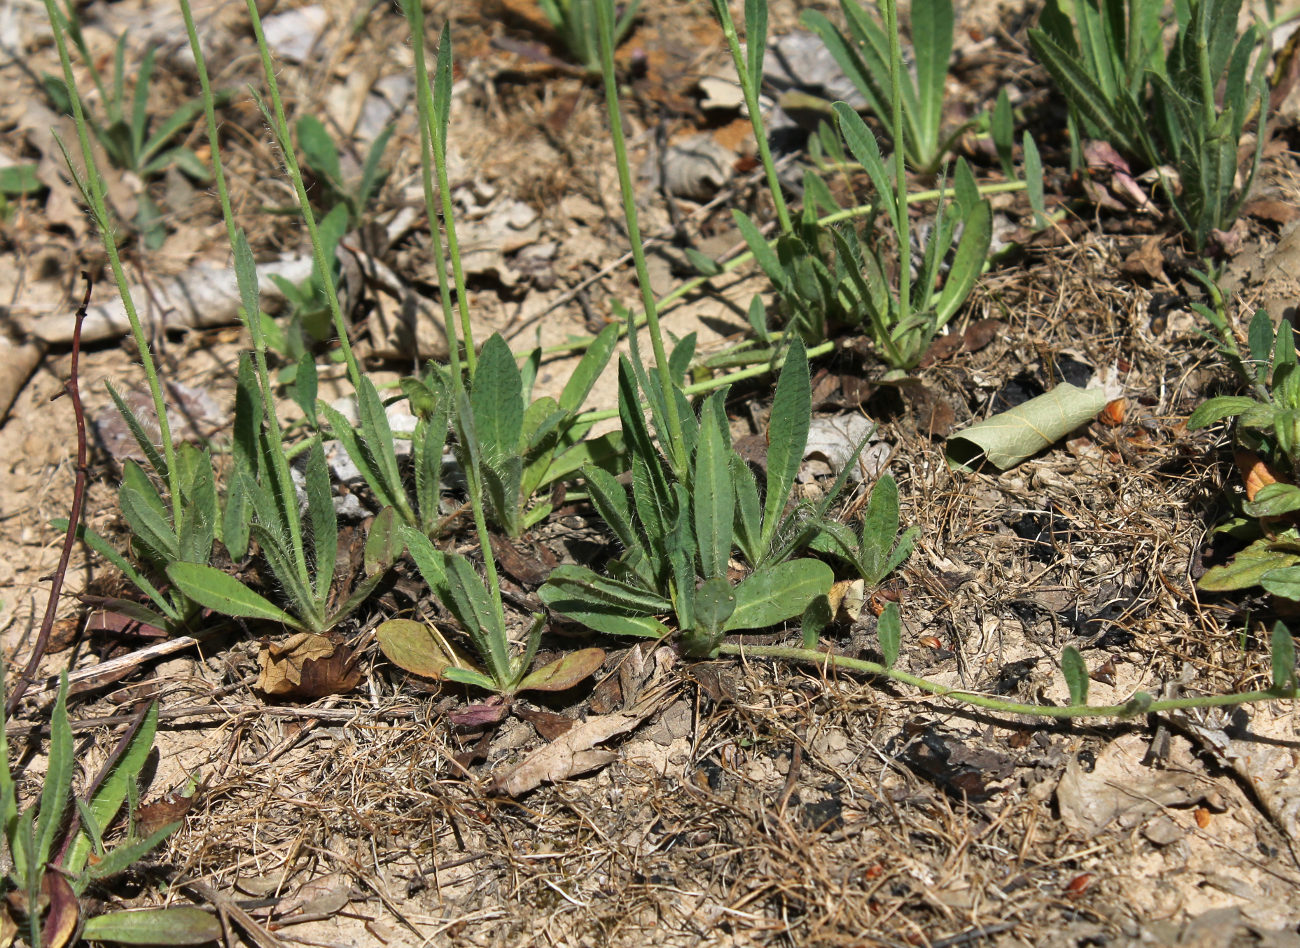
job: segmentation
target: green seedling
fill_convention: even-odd
[[[911,6],[911,37],[915,60],[915,77],[902,74],[892,59],[891,46],[897,42],[898,28],[894,0],[881,0],[882,22],[877,22],[854,0],[840,0],[848,30],[839,30],[820,11],[808,10],[801,15],[801,22],[820,36],[842,70],[853,83],[885,129],[895,148],[901,148],[909,166],[919,174],[931,175],[940,170],[952,145],[968,125],[946,130],[943,126],[945,85],[953,44],[954,13],[951,0],[918,0]],[[896,103],[893,90],[901,89],[901,107]]]
[[[1220,333],[1225,353],[1253,394],[1211,398],[1197,407],[1188,420],[1189,431],[1227,420],[1234,420],[1238,462],[1247,481],[1247,497],[1240,505],[1240,512],[1217,529],[1251,542],[1227,563],[1210,568],[1197,583],[1200,588],[1213,592],[1232,591],[1260,586],[1273,595],[1300,602],[1300,488],[1293,483],[1300,468],[1300,366],[1297,362],[1292,323],[1284,319],[1275,333],[1267,310],[1257,310],[1248,331],[1248,355],[1240,352],[1220,307],[1197,307]],[[1264,474],[1262,486],[1252,480]]]
[[[850,272],[856,261],[839,253],[835,235],[856,242],[856,233],[850,224],[835,228],[822,226],[815,220],[819,192],[826,189],[822,180],[810,172],[806,175],[804,212],[789,232],[778,237],[774,247],[765,239],[757,224],[740,210],[733,210],[734,219],[754,258],[776,291],[781,322],[811,347],[823,342],[834,326],[859,321],[865,305],[857,291],[861,276]],[[750,319],[758,339],[768,343],[770,334],[764,310],[761,320]]]
[[[926,39],[917,50],[919,85],[913,85],[902,67],[895,0],[883,0],[884,28],[879,27],[856,7],[848,16],[873,54],[871,69],[821,14],[806,14],[806,22],[822,31],[824,40],[848,64],[855,60],[872,77],[869,97],[890,129],[911,129],[895,147],[892,175],[888,172],[875,138],[861,118],[843,102],[832,106],[838,129],[854,159],[866,170],[878,195],[871,220],[882,210],[899,253],[897,285],[890,288],[883,241],[862,239],[854,226],[827,227],[819,222],[819,212],[841,210],[824,182],[810,171],[805,177],[805,210],[798,225],[785,224],[773,248],[753,220],[737,210],[735,220],[755,259],[776,288],[781,307],[791,327],[810,345],[824,340],[832,323],[865,323],[883,359],[896,369],[911,369],[964,302],[983,269],[991,241],[992,214],[964,160],[957,161],[954,204],[948,200],[941,182],[936,214],[920,261],[913,260],[905,164],[938,168],[948,146],[937,139],[947,58],[951,51],[952,7],[946,0],[926,0],[925,7],[913,7],[913,17],[924,17]],[[818,153],[842,158],[845,150],[828,130],[818,137]],[[1033,206],[1038,220],[1044,221],[1040,189]],[[920,145],[938,150],[918,158]],[[1027,167],[1038,158],[1026,148]]]
[[[626,358],[620,361],[620,411],[631,464],[632,499],[615,477],[596,467],[584,471],[592,501],[625,552],[610,562],[607,577],[583,566],[558,566],[538,592],[549,609],[602,632],[659,638],[678,631],[689,654],[710,655],[726,633],[764,628],[802,614],[813,600],[826,594],[833,578],[829,566],[817,560],[791,557],[811,537],[797,516],[782,517],[804,443],[796,431],[807,432],[810,391],[803,346],[795,341],[781,373],[770,435],[767,495],[761,504],[754,476],[731,445],[723,390],[706,399],[697,418],[675,387],[667,397],[679,400],[691,465],[682,478],[658,452],[642,413],[635,370]],[[659,420],[659,438],[663,439],[661,397],[651,376],[645,376],[652,416]],[[738,546],[754,568],[737,582],[731,576],[732,553]]]
[[[365,548],[363,578],[340,605],[331,597],[338,565],[338,530],[328,469],[319,435],[310,440],[303,471],[307,519],[304,523],[275,408],[264,353],[265,340],[255,328],[255,361],[243,358],[237,379],[236,420],[225,520],[225,543],[236,558],[243,556],[249,537],[237,525],[251,522],[251,533],[285,597],[287,611],[222,570],[198,563],[172,562],[166,575],[179,590],[195,602],[229,617],[278,622],[296,630],[318,633],[330,630],[360,606],[402,552],[397,532],[400,521],[391,508],[385,508],[373,521]],[[257,313],[256,268],[244,234],[237,231],[235,247],[236,276],[245,313]]]
[[[553,29],[571,56],[589,72],[598,72],[600,68],[600,53],[598,41],[596,18],[596,4],[601,0],[539,0],[538,4]],[[631,27],[640,8],[641,0],[629,0],[622,8],[614,25],[614,42],[617,47]]]
[[[398,533],[436,597],[451,611],[484,665],[477,669],[437,637],[388,624],[380,635],[380,645],[391,660],[410,671],[508,694],[525,689],[566,688],[590,674],[603,658],[597,648],[574,653],[536,671],[529,672],[544,626],[544,615],[532,616],[522,652],[512,650],[488,527],[486,495],[491,488],[501,511],[509,508],[523,520],[528,518],[521,510],[527,467],[507,463],[509,452],[532,440],[550,418],[557,427],[561,422],[542,399],[541,420],[531,423],[523,405],[535,366],[526,385],[511,354],[500,336],[488,341],[481,361],[476,357],[469,332],[463,278],[445,174],[446,134],[450,108],[451,44],[446,28],[440,36],[436,81],[429,83],[423,48],[423,13],[419,2],[403,0],[413,37],[421,131],[421,159],[426,205],[431,221],[439,220],[434,184],[436,167],[440,180],[448,249],[460,304],[471,390],[467,390],[461,368],[460,351],[439,227],[430,232],[449,342],[450,366],[445,385],[435,372],[435,385],[409,382],[403,387],[417,414],[452,419],[458,436],[458,451],[476,533],[484,556],[482,577],[465,556],[436,549],[423,530],[407,526]],[[586,395],[596,372],[566,391],[567,415],[572,415]],[[420,510],[436,509],[436,495],[420,499]],[[504,398],[500,413],[493,412],[488,399],[498,396]],[[439,421],[444,437],[447,423]]]
[[[439,506],[442,458],[449,425],[447,385],[438,372],[433,372],[426,379],[410,378],[400,381],[417,421],[412,437],[411,463],[414,493],[409,492],[398,463],[395,440],[382,399],[370,379],[364,375],[357,393],[358,423],[354,426],[338,411],[321,402],[318,406],[333,437],[337,438],[379,503],[394,510],[402,522],[428,536],[436,532],[440,523]]]
[[[470,414],[456,413],[457,448],[462,465],[477,464],[481,472],[488,515],[513,539],[549,515],[553,505],[547,501],[532,503],[532,498],[543,488],[595,458],[609,458],[617,451],[619,438],[607,436],[591,444],[580,441],[593,422],[580,419],[579,410],[611,356],[619,335],[616,325],[606,327],[580,361],[557,399],[547,396],[528,402],[541,351],[525,362],[523,373],[505,341],[496,333],[486,341],[473,374],[469,400]]]
[[[560,566],[537,593],[548,608],[599,631],[659,638],[679,630],[685,650],[693,654],[711,654],[727,632],[767,627],[799,615],[831,586],[831,569],[818,560],[792,558],[805,530],[782,516],[806,436],[811,398],[805,349],[797,339],[791,346],[778,387],[766,499],[760,504],[756,482],[731,445],[723,390],[705,400],[696,416],[680,387],[695,341],[686,341],[668,358],[640,239],[630,169],[622,131],[612,53],[613,4],[600,0],[597,9],[608,113],[625,215],[655,361],[653,372],[642,362],[631,314],[627,317],[632,356],[619,358],[619,413],[631,468],[632,500],[616,477],[595,466],[583,470],[593,503],[625,552],[610,563],[608,577],[582,566]],[[731,576],[731,554],[738,545],[755,568],[737,583]],[[652,438],[641,398],[650,411],[656,437]]]
[[[84,100],[79,99],[79,109],[113,166],[131,172],[145,182],[173,165],[196,181],[207,182],[211,174],[190,148],[175,143],[204,109],[201,98],[188,101],[155,127],[149,108],[149,89],[155,70],[156,48],[150,46],[134,73],[133,89],[129,101],[126,90],[126,53],[127,33],[120,35],[114,49],[112,76],[106,81],[90,51],[81,28],[80,17],[73,0],[66,0],[66,12],[55,10],[65,32],[77,48],[95,86],[104,114],[99,117],[87,109]],[[159,248],[167,236],[162,211],[144,189],[137,196],[139,206],[134,224],[151,250]],[[42,79],[45,92],[54,107],[65,114],[73,112],[71,86],[62,78],[46,74]]]
[[[366,156],[359,179],[353,182],[345,180],[339,149],[323,123],[313,115],[303,115],[296,124],[297,138],[306,164],[322,187],[321,203],[329,210],[342,204],[347,210],[347,224],[349,229],[359,226],[367,210],[382,188],[387,176],[379,164],[395,129],[394,125],[387,125],[371,144]]]
[[[879,242],[866,246],[851,230],[832,231],[839,255],[853,263],[845,268],[857,304],[882,358],[896,369],[911,369],[917,364],[932,341],[960,309],[981,273],[991,244],[992,218],[990,203],[980,197],[975,180],[964,160],[958,159],[954,184],[954,201],[948,202],[943,187],[920,261],[913,260],[903,157],[896,152],[892,183],[875,139],[860,117],[844,103],[834,103],[834,111],[841,134],[854,158],[865,168],[874,186],[900,255],[896,286],[889,286],[889,270]],[[946,276],[940,281],[941,269],[956,244]],[[894,65],[899,65],[897,40],[893,42]],[[912,276],[913,265],[918,266],[915,281]]]
[[[988,129],[1000,165],[1006,177],[1011,181],[1017,177],[1013,158],[1014,152],[1014,117],[1007,92],[1004,88],[999,90],[994,108],[986,114]],[[1043,172],[1040,155],[1036,143],[1026,130],[1022,136],[1023,178],[1034,219],[1034,229],[1043,230],[1049,225],[1044,202]]]
[[[348,213],[346,206],[340,204],[333,207],[319,222],[318,229],[329,280],[319,261],[314,261],[312,272],[307,279],[297,284],[277,274],[272,274],[271,278],[285,299],[288,325],[281,326],[268,317],[259,315],[268,347],[279,353],[287,364],[280,380],[289,383],[291,393],[298,392],[297,367],[304,357],[310,357],[315,346],[330,340],[334,335],[333,312],[328,294],[334,292],[341,270],[337,255],[338,245],[347,231]]]
[[[315,262],[310,276],[300,284],[295,284],[277,275],[271,277],[285,298],[288,314],[288,325],[282,328],[265,319],[268,346],[282,354],[288,363],[280,378],[296,390],[296,365],[313,346],[332,338],[332,309],[327,295],[338,282],[340,271],[336,250],[344,235],[361,224],[365,214],[382,187],[386,176],[379,164],[395,127],[387,126],[370,146],[359,180],[352,182],[344,178],[339,150],[322,122],[314,116],[305,115],[296,122],[297,138],[306,164],[320,186],[316,196],[326,211],[318,226],[323,258],[328,266],[330,279],[327,285],[319,260]]]
[[[35,194],[43,190],[45,186],[37,178],[37,166],[33,164],[17,164],[0,168],[0,223],[7,223],[13,215],[12,200]]]
[[[398,520],[391,508],[385,508],[372,522],[364,552],[364,577],[340,605],[331,597],[337,570],[338,531],[326,461],[319,437],[314,437],[306,456],[305,481],[307,524],[302,523],[297,495],[291,477],[287,483],[280,481],[267,456],[273,451],[284,452],[280,438],[263,432],[262,457],[257,478],[237,471],[230,489],[244,494],[252,510],[252,534],[287,602],[283,609],[224,571],[205,565],[177,561],[168,566],[167,577],[189,598],[218,613],[232,617],[282,623],[292,629],[320,634],[329,630],[358,609],[402,552],[397,534]]]
[[[1225,229],[1235,221],[1258,168],[1267,136],[1259,134],[1240,188],[1236,186],[1239,147],[1248,121],[1261,116],[1267,101],[1267,52],[1256,55],[1262,40],[1254,24],[1238,37],[1237,28],[1240,0],[1181,0],[1175,4],[1175,33],[1168,49],[1164,46],[1163,0],[1086,0],[1073,4],[1073,21],[1056,0],[1048,0],[1037,29],[1029,30],[1030,44],[1068,101],[1074,128],[1089,137],[1104,139],[1132,158],[1160,171],[1163,188],[1175,215],[1197,250],[1204,248],[1213,231]],[[1162,169],[1172,166],[1176,179]],[[1074,138],[1078,163],[1078,134]]]
[[[914,526],[899,536],[899,510],[897,485],[891,475],[884,473],[872,489],[858,536],[846,525],[832,521],[825,522],[812,542],[813,550],[834,555],[850,563],[867,586],[877,586],[910,556],[920,529]]]
[[[179,503],[186,513],[178,528],[174,513],[158,483],[171,483],[169,463],[147,435],[139,418],[110,384],[109,392],[146,460],[146,467],[129,458],[123,465],[118,496],[122,514],[132,538],[126,556],[102,536],[84,525],[78,526],[79,537],[120,571],[145,598],[146,603],[117,598],[101,603],[104,609],[176,634],[189,627],[198,616],[199,604],[178,587],[155,582],[174,563],[207,566],[212,556],[215,541],[224,541],[227,525],[237,536],[242,528],[236,517],[221,517],[211,454],[184,443],[173,454]],[[56,524],[66,530],[66,520]]]
[[[67,674],[62,677],[51,718],[48,764],[39,798],[25,809],[20,809],[18,781],[12,773],[2,711],[0,715],[0,830],[8,857],[2,883],[7,897],[0,905],[2,926],[34,948],[61,948],[72,943],[78,932],[87,940],[184,945],[204,944],[221,938],[221,926],[212,915],[192,906],[83,916],[91,903],[82,901],[90,887],[128,870],[181,826],[176,821],[140,838],[132,822],[139,795],[138,778],[151,753],[158,717],[157,703],[153,703],[98,781],[89,787],[84,798],[72,796],[77,760],[67,709]],[[129,805],[127,837],[111,846],[104,841],[125,804]],[[70,802],[74,819],[68,823]]]

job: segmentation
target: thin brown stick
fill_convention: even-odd
[[[71,352],[70,376],[64,387],[72,402],[76,422],[78,443],[76,475],[69,521],[59,562],[51,581],[50,593],[39,633],[26,667],[15,683],[14,690],[5,705],[6,716],[11,716],[33,681],[38,667],[48,648],[62,587],[82,517],[86,490],[88,455],[84,413],[79,395],[78,374],[81,331],[94,284],[88,272],[83,271],[82,276],[86,283],[84,297],[76,313]]]

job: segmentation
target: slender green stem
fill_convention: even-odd
[[[421,159],[423,193],[430,227],[430,243],[436,269],[453,385],[456,391],[463,383],[460,364],[459,345],[451,301],[452,295],[446,274],[446,259],[442,245],[437,202],[435,198],[435,167],[434,150],[437,137],[435,111],[431,93],[423,41],[424,25],[422,7],[418,0],[403,0],[410,26],[416,73],[417,103],[420,117]],[[437,174],[440,180],[445,178],[445,171],[439,170]]]
[[[656,369],[663,392],[670,444],[666,447],[673,459],[676,471],[685,471],[687,467],[682,426],[675,397],[654,294],[651,284],[638,224],[635,197],[622,125],[613,53],[613,19],[612,0],[596,0],[597,15],[607,107],[630,246],[637,274],[646,320],[656,361]]]
[[[897,235],[899,246],[899,325],[910,323],[911,307],[911,287],[910,264],[911,256],[910,225],[907,196],[906,159],[903,139],[905,116],[902,104],[902,63],[897,11],[897,0],[882,0],[885,33],[889,38],[891,97],[891,110],[895,134],[893,145],[896,181]]]
[[[447,276],[447,262],[440,237],[434,191],[434,164],[442,196],[443,221],[448,233],[448,252],[451,256],[466,343],[466,361],[472,376],[474,355],[458,246],[454,242],[453,215],[445,166],[445,141],[440,130],[440,116],[431,95],[423,42],[424,18],[420,0],[404,0],[403,4],[411,29],[416,71],[417,99],[420,119],[422,181],[447,336],[452,383],[452,396],[456,401],[457,411],[472,422],[472,412],[465,403],[467,399],[459,354],[459,346]],[[492,602],[496,627],[486,631],[487,648],[485,658],[491,667],[494,684],[503,691],[513,683],[515,675],[510,663],[503,602],[482,499],[481,471],[467,468],[466,474],[470,506],[483,557],[486,582]],[[438,68],[449,76],[451,61],[451,43],[445,24],[440,38]]]
[[[180,535],[185,514],[180,488],[180,480],[165,402],[149,343],[134,303],[120,258],[112,224],[105,201],[103,182],[98,170],[89,136],[87,123],[73,73],[65,36],[66,20],[52,0],[44,0],[55,41],[72,109],[85,171],[84,195],[89,201],[131,329],[147,380],[158,425],[162,451],[167,465],[167,478],[174,529]],[[76,178],[75,170],[69,163],[69,167]]]
[[[1205,13],[1203,2],[1194,4],[1195,13],[1193,15],[1196,32],[1196,45],[1198,69],[1201,88],[1201,101],[1204,135],[1208,136],[1216,123],[1215,94],[1215,83],[1211,71],[1208,47],[1207,26],[1208,19]],[[1193,147],[1200,148],[1201,142],[1195,142]]]
[[[178,0],[183,17],[192,54],[194,58],[203,101],[215,184],[221,206],[229,243],[233,249],[236,240],[236,228],[220,154],[220,141],[215,112],[215,98],[211,87],[204,54],[199,39],[189,0]],[[254,320],[254,314],[244,314],[245,319],[250,323]]]
[[[935,696],[1001,713],[1053,718],[1108,717],[1130,717],[1138,713],[1155,713],[1173,710],[1233,706],[1250,703],[1300,697],[1296,688],[1286,691],[1261,690],[1234,694],[1156,700],[1107,705],[1076,705],[1056,706],[1017,703],[944,686],[875,662],[845,657],[810,649],[778,646],[750,646],[724,643],[719,649],[719,654],[807,662],[882,677],[910,685]]]
[[[731,53],[753,129],[760,159],[765,171],[769,189],[782,234],[789,234],[792,230],[790,216],[762,122],[759,92],[748,69],[727,0],[713,0],[713,4]],[[747,41],[764,42],[764,38],[747,36]],[[752,24],[746,23],[747,32]]]
[[[446,126],[449,116],[434,108],[433,113],[435,120],[431,126],[432,140],[442,208],[442,218],[446,233],[447,251],[452,264],[457,306],[460,317],[467,369],[472,379],[476,368],[476,353],[468,306],[466,287],[455,224],[455,218],[446,159]],[[450,76],[452,64],[452,53],[448,26],[444,24],[439,46],[438,69],[440,76],[445,76],[446,94],[450,96]],[[449,101],[443,107],[443,112],[451,106]],[[431,227],[436,219],[431,216]]]
[[[359,391],[361,372],[350,343],[349,333],[342,314],[333,277],[333,261],[327,259],[294,150],[292,138],[275,76],[275,69],[264,34],[260,15],[254,0],[245,0],[259,51],[272,108],[274,131],[279,142],[287,173],[295,189],[301,214],[309,233],[316,268],[321,278],[323,289],[352,383]]]

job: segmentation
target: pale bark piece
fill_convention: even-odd
[[[0,424],[5,420],[11,407],[44,355],[46,348],[44,344],[38,341],[23,342],[10,339],[5,334],[0,334]]]
[[[148,287],[133,284],[129,289],[142,321],[148,330],[203,328],[231,324],[237,320],[239,296],[233,269],[201,261],[180,275],[153,280]],[[121,297],[115,296],[111,300],[89,306],[82,332],[82,343],[102,342],[130,333],[130,323]],[[261,265],[258,269],[259,290],[264,304],[283,299],[270,277],[275,274],[293,283],[305,281],[313,271],[311,255],[297,255]],[[72,311],[32,320],[28,328],[32,335],[49,344],[65,345],[71,342],[75,320]]]
[[[663,699],[658,696],[640,703],[627,711],[592,717],[573,728],[556,740],[531,754],[516,766],[497,772],[491,785],[494,791],[517,797],[530,791],[545,783],[553,783],[603,767],[618,759],[618,752],[594,749],[596,745],[632,730],[663,704]]]

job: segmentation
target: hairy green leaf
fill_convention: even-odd
[[[231,576],[215,568],[201,564],[177,562],[167,567],[167,576],[188,597],[198,603],[219,613],[233,617],[278,622],[295,629],[306,630],[301,622]]]
[[[1077,649],[1072,646],[1067,646],[1063,651],[1061,658],[1061,668],[1067,684],[1071,705],[1078,706],[1083,706],[1087,704],[1089,685],[1089,675],[1083,659]]]
[[[736,607],[726,625],[726,631],[735,631],[766,628],[801,614],[816,596],[826,594],[833,582],[834,576],[829,566],[821,561],[806,558],[793,560],[756,570],[735,587]]]
[[[901,619],[898,608],[897,603],[888,602],[877,621],[877,634],[886,668],[893,668],[897,662],[901,646]]]

